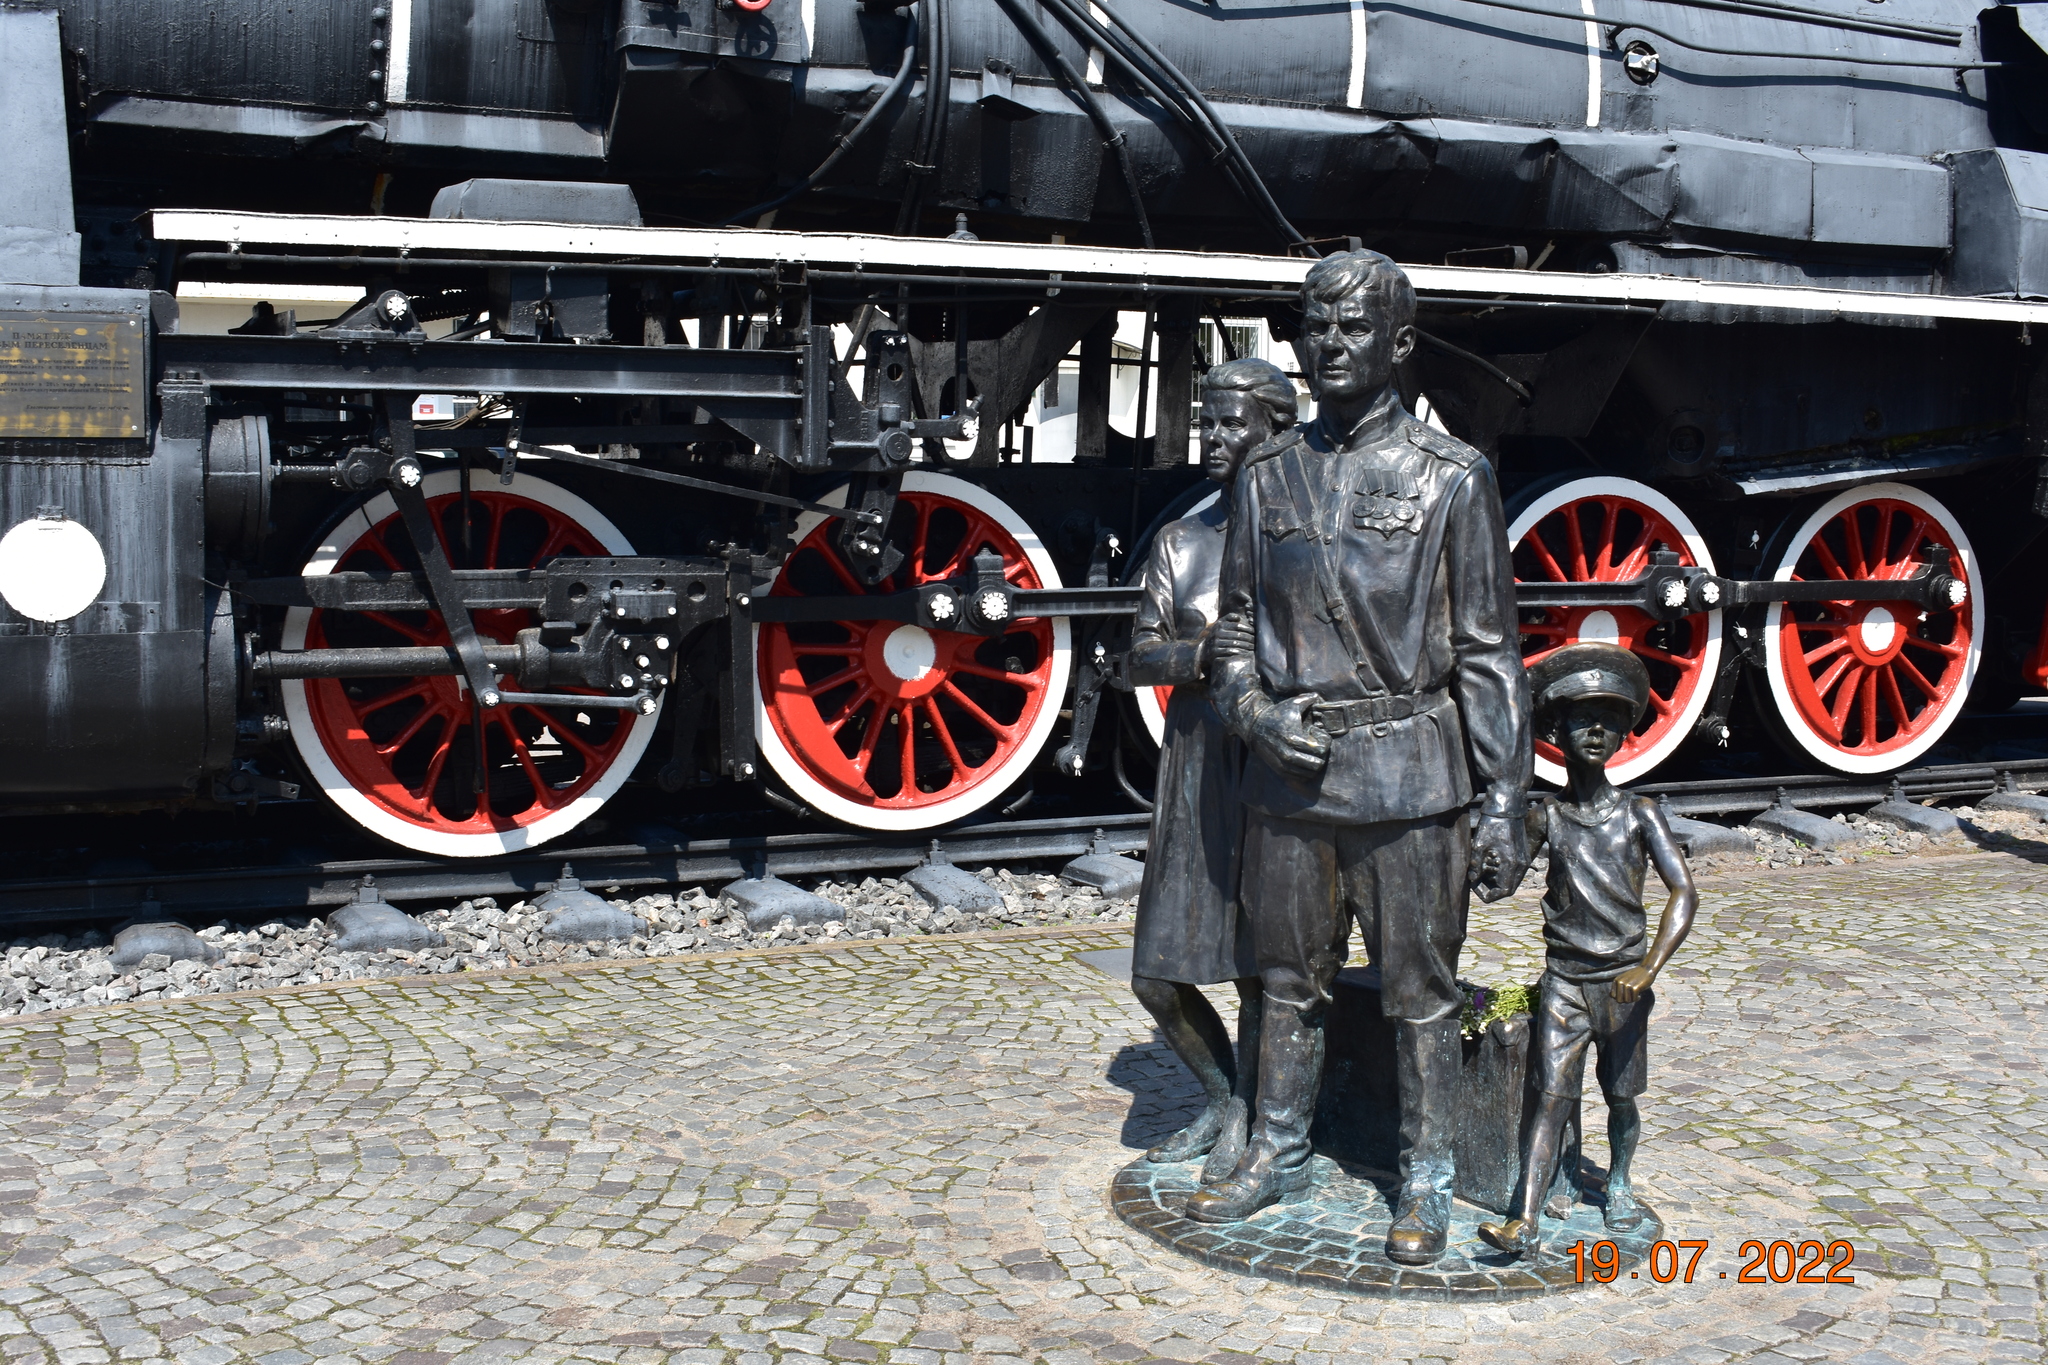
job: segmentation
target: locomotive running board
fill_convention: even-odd
[[[1195,289],[1230,297],[1297,289],[1311,262],[1303,258],[1105,247],[743,229],[642,228],[390,217],[310,216],[192,210],[155,210],[150,215],[152,237],[166,242],[220,244],[237,253],[253,247],[284,247],[561,257],[620,265],[702,263],[706,269],[745,269],[797,264],[816,270],[837,266],[879,281],[901,271],[922,279],[961,273],[1032,276],[1028,283],[1082,289],[1090,280],[1164,293]],[[1411,264],[1403,265],[1420,295],[1653,306],[1668,303],[1734,306],[1837,315],[2048,323],[2048,302],[1718,281],[1675,276],[1620,273],[1594,274]]]

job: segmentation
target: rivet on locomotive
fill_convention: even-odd
[[[1907,13],[1829,0],[1424,0],[1420,4],[1133,0],[338,0],[307,10],[252,0],[57,0],[0,8],[0,111],[11,142],[0,205],[0,797],[14,810],[274,800],[317,789],[345,818],[398,845],[441,855],[495,854],[562,836],[634,781],[691,810],[730,808],[735,786],[854,828],[913,832],[1016,806],[1036,784],[1124,782],[1156,698],[1119,699],[1121,635],[1149,528],[1205,496],[1187,437],[1196,372],[1248,344],[1286,356],[1306,259],[1359,241],[1412,265],[1425,331],[1403,392],[1496,461],[1509,506],[1528,658],[1580,639],[1620,642],[1649,666],[1652,706],[1612,768],[1619,781],[1761,729],[1802,764],[1876,774],[1933,757],[1965,707],[1996,712],[2048,684],[2041,535],[2048,526],[2048,371],[2030,334],[2048,299],[2048,5],[1926,0]],[[248,310],[230,329],[203,326],[201,301],[231,295]]]

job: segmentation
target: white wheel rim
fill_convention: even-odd
[[[1775,601],[1767,607],[1765,629],[1766,672],[1773,702],[1783,726],[1801,750],[1838,772],[1857,774],[1884,773],[1916,761],[1940,741],[1962,711],[1981,660],[1984,625],[1984,609],[1978,565],[1973,548],[1955,518],[1940,501],[1914,486],[1896,483],[1862,485],[1835,496],[1810,515],[1787,544],[1771,574],[1775,581],[1790,581],[1801,555],[1821,529],[1846,509],[1869,501],[1890,500],[1905,503],[1927,514],[1950,537],[1961,574],[1968,585],[1971,634],[1959,682],[1935,719],[1918,735],[1898,747],[1865,756],[1844,751],[1814,732],[1791,693],[1781,637],[1785,604]]]
[[[426,853],[453,857],[484,857],[538,846],[570,830],[596,812],[627,780],[652,737],[660,713],[636,717],[626,741],[605,771],[579,797],[532,823],[501,831],[462,833],[430,829],[398,817],[355,788],[320,741],[303,680],[285,680],[280,686],[293,742],[314,781],[332,802],[364,828],[394,843]],[[470,489],[501,491],[550,507],[579,524],[611,554],[633,555],[632,544],[609,519],[574,493],[523,473],[516,473],[509,489],[498,483],[495,472],[471,470]],[[365,534],[396,511],[394,499],[385,491],[353,511],[330,531],[301,572],[307,576],[327,575]],[[280,644],[287,650],[303,649],[312,617],[311,608],[296,607],[287,612]],[[428,499],[461,491],[460,474],[446,470],[428,475],[421,488]]]
[[[1067,617],[1054,617],[1050,666],[1044,697],[1035,716],[998,771],[952,797],[915,807],[877,807],[852,800],[822,783],[785,743],[769,715],[764,688],[755,679],[755,733],[763,760],[799,799],[827,817],[855,826],[898,832],[938,827],[966,817],[994,802],[1035,762],[1058,723],[1072,670],[1071,625]],[[1052,589],[1064,586],[1053,560],[1032,528],[1007,504],[976,485],[954,476],[914,470],[904,474],[902,491],[933,494],[965,504],[1000,525],[1018,544],[1043,587]],[[805,512],[798,519],[794,540],[799,544],[825,519],[823,513]],[[829,505],[844,506],[843,486],[818,500]],[[760,625],[753,627],[758,662]]]
[[[1133,697],[1142,721],[1155,746],[1162,746],[1166,728],[1166,711],[1172,691],[1170,686],[1141,686],[1134,689]],[[1217,489],[1191,506],[1180,519],[1195,517],[1212,506],[1222,497],[1222,489]]]
[[[1596,498],[1618,498],[1637,503],[1667,522],[1681,537],[1693,563],[1710,574],[1715,571],[1712,555],[1694,523],[1671,499],[1648,485],[1630,479],[1600,475],[1571,480],[1541,494],[1513,518],[1506,535],[1511,548],[1519,547],[1531,530],[1565,504]],[[1709,700],[1722,653],[1722,610],[1715,609],[1700,615],[1705,636],[1694,686],[1655,741],[1608,769],[1611,780],[1619,785],[1640,779],[1669,758],[1687,740]],[[1562,765],[1538,753],[1535,757],[1535,776],[1552,785],[1563,786],[1566,775]],[[1596,626],[1594,635],[1573,638],[1614,638],[1609,631],[1614,620],[1611,610],[1589,613],[1584,623]]]

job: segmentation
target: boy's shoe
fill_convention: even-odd
[[[1476,1228],[1481,1239],[1497,1250],[1516,1256],[1526,1255],[1538,1249],[1539,1241],[1538,1229],[1535,1223],[1516,1218],[1511,1218],[1502,1223],[1483,1222]]]
[[[1607,1230],[1614,1232],[1629,1232],[1638,1229],[1645,1220],[1644,1211],[1634,1196],[1629,1183],[1610,1181],[1606,1191],[1604,1211],[1604,1224]]]

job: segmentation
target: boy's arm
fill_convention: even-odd
[[[1691,931],[1697,903],[1697,893],[1684,857],[1659,808],[1647,798],[1637,798],[1637,810],[1649,856],[1670,893],[1654,939],[1641,963],[1617,976],[1612,985],[1613,998],[1619,1003],[1632,1003],[1653,984],[1656,977]]]

